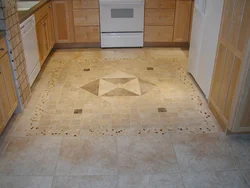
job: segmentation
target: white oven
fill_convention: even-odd
[[[100,0],[100,13],[101,35],[101,47],[139,47],[143,46],[143,41],[144,19],[144,0]]]

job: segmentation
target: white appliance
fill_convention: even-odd
[[[193,20],[191,38],[189,55],[188,66],[188,70],[193,76],[198,84],[208,100],[209,96],[214,66],[217,48],[220,25],[222,16],[223,2],[225,0],[195,0]]]
[[[101,36],[101,47],[105,48],[106,47],[143,47],[143,41],[144,19],[144,0],[100,0],[100,14]]]
[[[27,19],[22,23],[20,24],[21,30],[22,39],[24,51],[26,62],[26,68],[29,79],[29,83],[31,87],[32,85],[35,80],[41,69],[40,65],[39,56],[38,46],[37,39],[35,24],[35,18],[33,14],[32,16]]]

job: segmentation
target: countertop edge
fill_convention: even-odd
[[[41,0],[41,1],[30,9],[26,11],[18,11],[19,21],[20,24],[23,22],[33,14],[44,5],[52,0]]]

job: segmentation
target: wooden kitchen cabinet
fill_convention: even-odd
[[[48,43],[49,51],[51,51],[55,44],[55,34],[54,27],[53,18],[52,3],[50,2],[48,6],[49,9],[48,14]]]
[[[223,13],[218,43],[216,59],[212,82],[211,90],[209,100],[209,106],[219,122],[222,128],[231,132],[241,132],[250,131],[249,110],[250,92],[250,61],[249,52],[250,46],[248,42],[250,39],[250,24],[249,20],[250,14],[250,0],[225,0],[224,2]],[[247,112],[247,116],[244,114]]]
[[[74,15],[74,22],[75,26],[98,26],[99,24],[99,10],[97,9],[87,9],[83,10],[79,9],[77,9],[73,11]]]
[[[48,31],[47,24],[48,21],[47,16],[39,22],[37,23],[36,27],[38,43],[39,53],[40,59],[40,61],[41,67],[46,59],[48,50],[48,42],[47,35]]]
[[[144,39],[144,45],[147,46],[156,45],[163,45],[170,46],[174,43],[181,43],[184,45],[188,45],[190,38],[190,34],[192,18],[193,6],[193,0],[145,0],[145,16]]]
[[[148,8],[151,9],[151,8],[154,9],[160,9],[158,8],[165,9],[175,9],[176,4],[176,0],[145,0],[145,8],[148,9]]]
[[[189,42],[190,36],[190,28],[192,20],[193,8],[193,1],[191,0],[177,0],[176,3],[175,19],[174,24],[174,36],[173,38],[174,42]]]
[[[77,29],[75,31],[75,38],[76,42],[86,42],[84,43],[93,42],[100,42],[100,32],[99,27],[94,26],[92,27],[77,27]]]
[[[73,18],[74,22],[75,40],[76,43],[82,43],[82,45],[87,44],[85,45],[90,45],[99,46],[100,44],[100,26],[99,5],[98,0],[73,0]]]
[[[147,42],[172,42],[173,36],[173,26],[145,26],[144,41]]]
[[[9,57],[7,51],[3,50],[1,50],[5,52],[5,54],[0,54],[0,103],[0,133],[2,132],[5,126],[11,117],[17,107],[18,103],[16,91],[12,74]],[[0,48],[4,50],[6,46],[5,41],[0,41]]]
[[[154,43],[158,44],[161,43],[168,43],[173,42],[173,37],[175,16],[175,12],[176,0],[146,0],[145,3],[145,12],[144,33],[144,45],[146,46],[150,46]]]
[[[40,62],[41,66],[42,66],[52,49],[55,43],[54,27],[53,22],[52,10],[52,6],[51,2],[50,2],[46,4],[36,12],[35,11],[36,25],[36,29],[38,42],[39,54],[40,58]]]
[[[73,9],[82,9],[80,8],[87,9],[95,9],[99,8],[99,1],[97,0],[73,0]]]
[[[145,12],[145,25],[148,26],[159,26],[170,25],[174,25],[175,15],[175,10],[173,9],[168,9],[167,11],[164,9],[146,9]]]
[[[53,0],[52,3],[53,17],[54,27],[55,33],[56,43],[67,43],[74,42],[74,28],[73,23],[72,0]]]

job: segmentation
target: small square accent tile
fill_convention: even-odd
[[[75,109],[74,112],[74,114],[82,114],[82,111],[84,110],[80,109]]]
[[[89,70],[90,72],[90,68],[85,68],[84,71],[88,72]]]
[[[166,108],[158,108],[158,112],[167,112]]]
[[[147,70],[154,70],[154,68],[152,67],[147,67]]]

